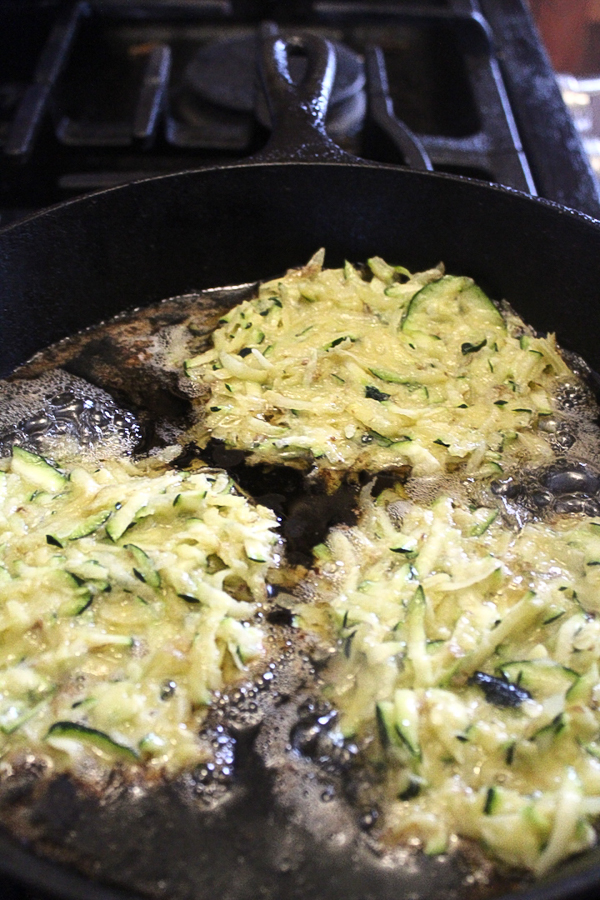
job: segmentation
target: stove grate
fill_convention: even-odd
[[[368,159],[477,177],[541,195],[597,215],[600,209],[596,184],[522,0],[432,0],[418,3],[323,0],[295,4],[271,2],[222,2],[218,0],[96,0],[71,2],[25,0],[0,5],[0,26],[6,51],[0,61],[0,223],[77,194],[144,177],[247,158],[267,143],[270,122],[264,98],[256,87],[255,64],[258,25],[268,14],[286,35],[305,28],[331,39],[338,49],[342,93],[333,103],[327,126],[333,139],[350,152]],[[27,51],[18,63],[10,48],[24,41],[25,19],[29,24]]]

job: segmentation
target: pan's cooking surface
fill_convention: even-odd
[[[263,896],[278,896],[285,881],[287,896],[335,897],[342,886],[346,897],[362,896],[365,890],[386,897],[399,878],[387,862],[381,866],[362,844],[356,823],[336,797],[343,764],[332,755],[324,772],[311,771],[308,760],[288,753],[285,745],[290,740],[303,757],[311,757],[309,735],[320,720],[317,706],[310,698],[314,674],[291,658],[285,671],[275,669],[270,691],[262,697],[262,709],[271,721],[254,742],[243,711],[237,723],[228,710],[224,721],[230,735],[233,720],[236,777],[232,784],[207,782],[195,773],[153,788],[114,772],[109,784],[101,783],[102,803],[59,776],[43,791],[34,766],[6,784],[13,796],[3,795],[5,817],[13,823],[15,830],[45,845],[60,845],[59,858],[76,861],[87,871],[86,855],[96,860],[91,872],[98,877],[136,885],[153,896],[185,897],[194,888],[202,896],[222,889],[223,873],[235,869],[235,878],[227,885],[229,897],[248,897],[248,885],[260,883]],[[76,363],[79,372],[102,384],[113,376],[111,370],[98,370],[92,353],[86,363],[85,347],[110,346],[115,365],[124,360],[126,369],[133,346],[145,361],[153,330],[184,325],[196,350],[202,350],[207,329],[241,291],[168,303],[132,320],[86,334],[45,356],[70,368]],[[456,859],[438,859],[423,869],[407,854],[401,857],[400,884],[422,896],[449,898],[477,894],[477,884],[487,888],[488,873],[473,853],[456,866]],[[33,375],[45,365],[40,358],[25,371]],[[125,381],[119,384],[122,395],[139,389],[133,380],[128,391]],[[193,808],[199,803],[207,806],[199,817]],[[317,850],[320,863],[308,865]],[[154,398],[146,395],[145,404],[152,407]],[[162,401],[157,414],[164,414]],[[326,727],[321,752],[326,745]]]
[[[109,855],[102,854],[89,873],[104,879],[131,882],[152,896],[186,897],[200,885],[200,895],[224,890],[223,872],[236,871],[235,885],[227,885],[231,897],[246,898],[258,879],[264,896],[279,897],[285,881],[287,896],[334,898],[342,888],[345,896],[388,895],[398,876],[365,851],[355,824],[336,800],[330,784],[313,778],[304,759],[288,757],[285,747],[298,715],[298,697],[293,697],[300,682],[310,698],[311,674],[300,670],[300,675],[274,687],[279,696],[273,721],[281,730],[273,740],[259,739],[253,747],[244,746],[243,731],[239,734],[238,773],[234,788],[200,819],[192,812],[199,785],[185,779],[155,789],[114,777],[102,805],[59,777],[48,792],[38,790],[35,771],[25,773],[9,815],[17,831],[47,844],[59,841],[61,860],[77,860],[86,872],[85,856],[97,857],[99,847],[109,847]],[[488,879],[475,856],[457,861],[439,860],[422,870],[408,856],[403,861],[401,881],[404,891],[419,891],[420,896],[458,898],[480,878]],[[103,343],[101,335],[87,334],[70,346],[70,358],[54,352],[53,357],[87,375],[98,361],[83,350]],[[206,333],[223,307],[231,303],[231,296],[208,295],[191,333],[201,351]],[[132,347],[144,355],[144,336],[124,319],[120,328],[107,329],[117,341],[126,336],[120,349],[126,361]],[[152,327],[177,325],[186,318],[169,302],[148,317]],[[158,888],[167,859],[167,871],[175,869],[181,877]],[[94,380],[112,379],[111,370],[96,369]],[[323,867],[305,864],[315,856],[317,847]],[[552,210],[523,201],[523,210]],[[584,225],[578,218],[568,216],[566,221]],[[481,197],[505,197],[484,191]],[[556,271],[549,271],[548,278],[556,278]],[[166,836],[178,835],[173,844]],[[439,182],[457,187],[459,182]],[[122,204],[125,194],[115,196]]]
[[[454,271],[472,271],[495,296],[508,296],[538,328],[557,327],[560,336],[598,366],[599,304],[588,307],[588,298],[596,297],[598,225],[580,217],[505,191],[436,176],[341,164],[284,163],[191,173],[127,187],[47,213],[6,231],[0,241],[5,311],[5,349],[13,367],[53,338],[116,312],[122,306],[227,281],[247,283],[264,273],[277,274],[300,254],[306,259],[317,244],[332,247],[332,263],[364,258],[377,252],[424,269],[434,258],[446,258]],[[131,798],[128,785],[114,784],[113,801],[91,816],[79,814],[91,806],[59,780],[51,803],[35,800],[37,826],[72,842],[70,853],[121,836],[111,860],[127,867],[140,865],[121,827]],[[238,832],[233,844],[217,827],[204,834],[205,825],[190,826],[184,791],[173,811],[156,796],[159,812],[152,823],[150,847],[160,846],[165,832],[191,831],[231,868],[233,847],[243,875],[261,862],[254,859],[241,864],[243,835]],[[272,745],[244,760],[253,787],[269,772],[277,799],[275,821],[261,822],[273,835],[282,833],[276,823],[289,820],[286,798],[302,774],[293,768],[283,777],[276,764],[277,746]],[[358,848],[350,869],[342,853],[331,846],[325,879],[309,874],[310,895],[332,897],[345,871],[362,897],[360,872],[368,872],[368,883],[385,890],[386,875],[373,861],[363,869]],[[286,835],[309,856],[323,838],[309,813],[306,823],[300,819]],[[458,897],[464,873],[435,866],[436,883],[447,897],[454,884]],[[255,793],[249,811],[244,806],[246,794],[231,800],[240,804],[239,828],[257,829]],[[408,891],[424,884],[408,865],[404,874]],[[136,796],[135,811],[147,828],[146,796]],[[269,872],[282,863],[280,857],[268,857]],[[328,817],[339,814],[333,802],[325,805]],[[458,219],[463,225],[461,233],[446,226]],[[331,820],[328,833],[345,834]],[[110,879],[111,858],[101,872]],[[175,851],[183,854],[187,845],[175,843]],[[152,873],[150,858],[140,858]],[[524,254],[521,235],[528,235]],[[54,817],[54,809],[69,815]],[[278,880],[271,895],[277,897]]]

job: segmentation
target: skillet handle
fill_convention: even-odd
[[[309,161],[330,160],[352,162],[356,159],[338,147],[325,132],[325,121],[335,75],[336,61],[334,49],[329,41],[316,35],[306,33],[286,39],[281,38],[275,23],[266,22],[261,25],[260,39],[261,43],[260,71],[273,123],[273,131],[265,148],[252,157],[253,161]],[[291,79],[288,63],[288,54],[295,49],[302,51],[307,57],[306,73],[298,85]]]

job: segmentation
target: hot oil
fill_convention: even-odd
[[[368,481],[375,495],[386,487],[389,477],[356,472],[332,482],[325,473],[314,479],[302,467],[249,465],[246,455],[212,440],[201,448],[186,442],[186,431],[201,417],[202,391],[190,390],[183,373],[183,360],[208,348],[210,335],[225,310],[242,299],[239,290],[184,296],[116,319],[45,350],[0,387],[0,453],[7,456],[13,443],[59,462],[80,457],[96,463],[112,457],[161,452],[167,445],[181,446],[173,464],[183,467],[200,463],[227,469],[245,492],[276,511],[287,546],[287,566],[294,571],[284,589],[290,589],[312,563],[312,547],[324,540],[331,526],[356,523],[360,491]],[[341,845],[356,846],[356,833],[377,830],[379,785],[376,767],[368,763],[368,748],[338,737],[335,709],[320,699],[320,665],[329,658],[330,645],[298,635],[289,607],[278,604],[275,586],[261,614],[268,627],[268,660],[261,669],[215,698],[204,734],[213,751],[211,757],[180,777],[204,809],[228,804],[241,783],[250,795],[260,783],[270,801],[308,821],[303,833],[318,835],[323,822],[336,834]],[[518,528],[525,520],[578,513],[600,515],[600,440],[595,397],[582,379],[561,382],[557,392],[555,414],[539,420],[556,460],[535,470],[524,467],[484,481],[467,480],[457,472],[444,479],[409,479],[405,486],[409,501],[427,505],[443,492],[500,508],[507,524]],[[298,866],[293,852],[282,851],[272,864],[283,874]],[[445,886],[431,885],[431,896],[448,896]],[[463,874],[446,882],[460,892]],[[325,859],[332,848],[323,840],[318,849]],[[293,828],[286,824],[281,833],[282,847]],[[408,471],[391,474],[406,482]],[[402,856],[402,866],[409,870],[409,857]]]
[[[134,414],[128,410],[120,408],[108,393],[58,368],[31,380],[0,383],[0,456],[9,456],[14,445],[55,460],[82,459],[89,462],[97,462],[109,458],[131,455],[139,445],[142,438],[142,431]]]
[[[555,393],[555,414],[539,418],[539,429],[546,433],[555,458],[552,463],[533,468],[524,466],[490,482],[489,492],[495,502],[500,502],[505,519],[517,527],[531,519],[552,520],[558,516],[571,514],[600,515],[600,433],[598,425],[598,404],[590,384],[574,377],[561,380]],[[585,364],[581,361],[578,367],[586,375]]]
[[[517,453],[513,463],[504,474],[490,475],[484,478],[468,478],[460,469],[441,477],[409,479],[404,487],[411,501],[426,506],[442,495],[452,496],[466,503],[499,509],[505,524],[512,528],[519,528],[532,519],[551,520],[561,515],[572,514],[600,516],[600,436],[598,399],[595,393],[597,376],[582,361],[570,354],[569,362],[582,376],[559,380],[556,386],[553,415],[539,416],[537,428],[545,437],[554,459],[534,467],[530,465],[525,454],[521,462]]]
[[[188,295],[164,301],[149,308],[135,310],[70,337],[40,352],[13,375],[10,380],[35,378],[57,368],[110,394],[114,402],[135,416],[142,431],[142,442],[134,448],[138,452],[151,452],[177,442],[194,417],[192,398],[186,388],[183,364],[185,359],[206,349],[209,336],[225,310],[236,303],[246,289],[232,288],[230,292],[219,291]],[[37,410],[29,407],[29,416]]]

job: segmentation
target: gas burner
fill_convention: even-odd
[[[251,112],[254,108],[256,89],[256,62],[259,52],[258,37],[252,36],[216,41],[205,45],[197,52],[187,69],[185,78],[187,83],[201,97],[216,105],[241,112]],[[337,67],[331,102],[334,106],[352,97],[363,89],[365,82],[364,66],[360,56],[339,42],[332,42],[336,52]],[[301,80],[307,64],[304,56],[292,54],[289,61],[290,74],[295,83]],[[282,29],[282,38],[291,39]]]
[[[259,50],[257,36],[253,36],[214,41],[201,47],[186,68],[178,101],[178,112],[190,126],[212,117],[217,129],[225,121],[233,134],[241,135],[243,128],[241,124],[252,113],[261,125],[267,128],[271,127],[270,115],[262,88],[257,80],[256,65]],[[364,59],[342,43],[332,41],[336,54],[336,73],[327,120],[327,128],[333,139],[342,140],[346,136],[355,134],[363,122],[366,110]],[[306,61],[303,55],[292,53],[289,60],[290,76],[297,84],[305,74]],[[237,114],[237,120],[232,117],[233,112]]]

